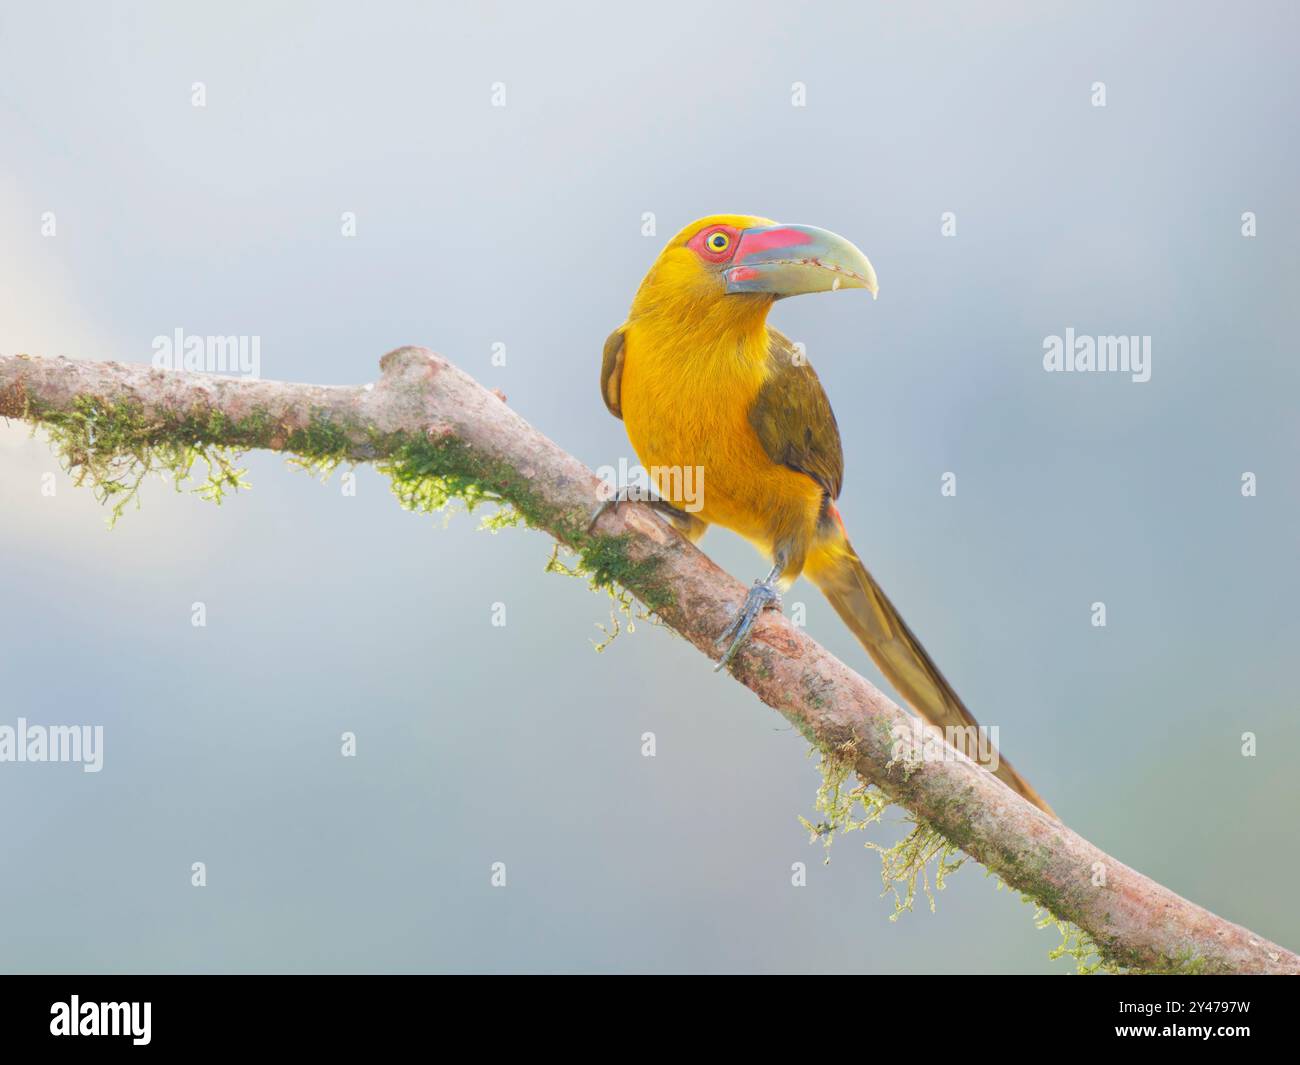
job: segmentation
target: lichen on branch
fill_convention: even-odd
[[[325,480],[355,453],[354,432],[322,413],[314,413],[303,427],[285,426],[260,407],[236,422],[221,411],[197,404],[189,411],[157,410],[132,401],[112,401],[80,394],[66,408],[36,407],[28,400],[20,416],[36,430],[43,429],[61,465],[78,487],[87,486],[109,510],[108,525],[112,528],[132,502],[139,508],[141,486],[152,475],[219,505],[229,493],[251,487],[240,461],[248,449],[269,446],[283,452],[292,466]],[[487,504],[495,508],[481,519],[481,527],[492,532],[521,524],[542,529],[555,517],[527,480],[504,464],[489,462],[453,436],[443,433],[381,433],[369,426],[365,431],[377,471],[386,477],[400,506],[415,513],[449,515],[458,504],[470,513]],[[565,566],[554,552],[546,570],[584,577],[594,588],[607,592],[630,623],[635,611],[628,589],[639,589],[646,605],[645,618],[671,602],[671,593],[654,580],[655,560],[634,561],[628,556],[628,536],[596,535],[580,529],[574,562]],[[602,650],[619,630],[615,630],[599,645]]]

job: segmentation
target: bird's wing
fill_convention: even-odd
[[[806,474],[822,486],[832,499],[839,498],[843,479],[843,454],[837,423],[828,399],[816,374],[804,355],[783,334],[770,330],[769,373],[749,412],[749,420],[769,457],[775,462]]]
[[[624,361],[624,327],[620,326],[607,339],[604,346],[600,384],[602,396],[607,407],[615,417],[621,419],[621,378]]]

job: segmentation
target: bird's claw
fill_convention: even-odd
[[[592,534],[601,518],[610,511],[617,514],[620,504],[627,502],[637,502],[644,505],[655,513],[664,521],[686,536],[693,517],[678,510],[673,505],[641,487],[634,485],[625,485],[617,490],[611,498],[603,502],[594,512],[587,526],[588,535]]]
[[[589,535],[593,533],[597,524],[606,513],[612,511],[616,516],[621,503],[632,501],[644,501],[644,494],[636,485],[623,485],[615,490],[610,498],[601,503],[592,516],[586,529]]]
[[[606,513],[612,511],[617,514],[618,505],[626,500],[617,494],[612,498],[603,502],[595,511],[589,522],[586,531],[589,536],[593,533],[597,524]]]
[[[763,609],[781,609],[781,597],[774,580],[755,580],[736,616],[717,641],[718,647],[730,641],[729,646],[714,668],[715,672],[721,671],[728,665],[747,638],[754,621]]]

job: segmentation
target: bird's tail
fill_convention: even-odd
[[[925,720],[943,730],[948,741],[990,769],[996,756],[995,776],[1052,817],[1056,816],[1049,806],[1014,768],[983,742],[976,743],[977,723],[855,552],[839,526],[832,534],[818,542],[807,560],[803,573],[821,590],[891,684]],[[977,745],[983,757],[977,757]]]

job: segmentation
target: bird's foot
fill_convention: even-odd
[[[699,531],[695,528],[701,524],[694,516],[683,511],[666,501],[638,486],[624,486],[617,490],[612,498],[604,502],[595,510],[586,530],[590,535],[602,517],[611,510],[616,514],[621,503],[628,502],[639,502],[650,508],[682,535],[690,537],[693,532],[698,539]]]
[[[630,501],[645,501],[645,493],[638,487],[634,485],[625,485],[618,488],[609,499],[604,501],[594,512],[587,526],[587,533],[591,534],[602,517],[609,512],[617,513],[620,504]]]
[[[717,641],[718,647],[730,641],[725,652],[714,668],[715,672],[723,670],[728,665],[747,638],[754,622],[763,609],[781,609],[781,598],[774,579],[755,580],[735,618]]]
[[[602,503],[594,512],[587,526],[587,534],[589,535],[593,533],[597,524],[606,513],[612,511],[616,514],[619,504],[625,500],[621,499],[618,495]]]

